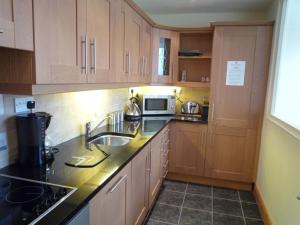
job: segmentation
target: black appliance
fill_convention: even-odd
[[[36,223],[68,197],[77,190],[71,187],[52,184],[20,178],[11,176],[4,175],[0,175],[0,225],[8,225],[6,224],[15,225],[32,225]]]
[[[208,120],[209,110],[209,105],[201,104],[200,107],[200,113],[203,119],[207,121]]]
[[[18,163],[24,166],[38,167],[43,165],[54,159],[54,156],[51,148],[45,146],[46,129],[48,128],[51,120],[51,115],[45,112],[37,112],[33,113],[32,112],[28,113],[22,114],[16,116],[16,120],[18,141]],[[27,107],[32,110],[34,107],[34,102],[28,102]]]

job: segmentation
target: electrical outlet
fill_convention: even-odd
[[[29,110],[27,108],[27,103],[28,101],[32,101],[34,100],[33,97],[25,97],[21,98],[15,98],[15,113],[17,113],[28,112]]]
[[[0,151],[8,150],[7,149],[7,140],[6,133],[5,132],[1,132],[0,135]]]
[[[0,95],[0,115],[3,115],[4,113],[4,106],[3,95]]]

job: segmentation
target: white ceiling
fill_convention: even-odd
[[[273,0],[134,0],[144,11],[151,15],[160,14],[174,14],[181,13],[179,14],[190,13],[215,12],[224,12],[247,11],[261,11],[267,8],[268,6]]]

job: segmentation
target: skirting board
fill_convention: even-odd
[[[270,214],[263,199],[261,192],[259,190],[255,184],[253,192],[254,194],[258,205],[263,219],[265,224],[266,225],[274,225],[274,223],[272,222]]]

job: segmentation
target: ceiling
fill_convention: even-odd
[[[273,0],[134,0],[144,11],[151,15],[160,14],[178,14],[191,13],[214,12],[224,12],[247,11],[264,11]]]

